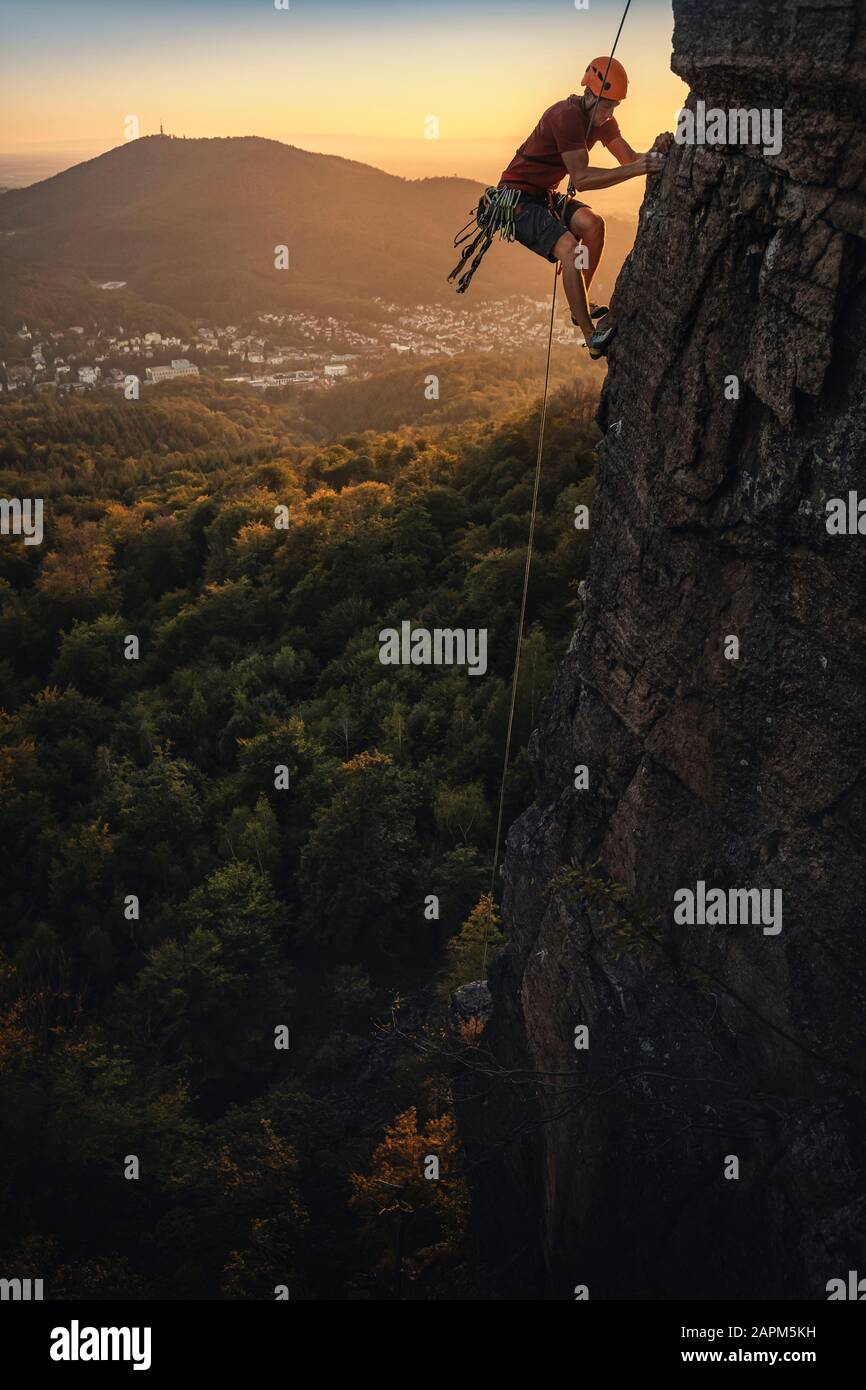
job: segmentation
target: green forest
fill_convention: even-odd
[[[45,499],[44,542],[29,546],[10,534],[0,540],[0,813],[5,851],[0,992],[1,1262],[6,1277],[44,1277],[47,1299],[273,1299],[278,1288],[295,1298],[474,1298],[479,1284],[465,1236],[468,1201],[449,1094],[455,1049],[476,1041],[449,1033],[448,992],[482,974],[482,949],[502,944],[489,883],[540,409],[532,398],[490,420],[483,378],[445,418],[405,424],[395,375],[391,432],[349,428],[367,409],[359,387],[315,408],[210,381],[161,387],[134,403],[106,396],[17,398],[0,404],[0,496]],[[525,745],[579,612],[589,536],[574,526],[575,506],[590,503],[596,434],[592,389],[572,385],[552,398],[504,824],[533,800]],[[377,633],[407,620],[425,626],[487,628],[489,668],[482,679],[454,667],[382,666]],[[428,1154],[440,1157],[440,1181],[423,1177]]]

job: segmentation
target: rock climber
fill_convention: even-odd
[[[592,358],[605,357],[616,328],[597,329],[593,321],[609,313],[607,307],[591,304],[588,292],[603,252],[605,223],[588,204],[555,192],[566,173],[577,192],[604,189],[637,176],[661,171],[674,136],[670,133],[659,135],[648,153],[637,154],[622,135],[613,113],[627,95],[628,80],[625,68],[617,59],[603,56],[592,59],[582,78],[583,95],[573,94],[548,108],[501,176],[499,189],[516,189],[519,200],[514,211],[514,236],[522,245],[559,265],[573,322],[581,331]],[[590,167],[589,151],[599,140],[619,162],[619,169]]]

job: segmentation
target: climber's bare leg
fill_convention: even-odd
[[[583,275],[578,267],[576,257],[579,242],[569,230],[562,235],[553,248],[553,254],[560,263],[564,288],[573,318],[583,333],[585,341],[588,345],[595,329],[590,314],[586,285]]]
[[[586,287],[588,291],[599,265],[603,253],[605,240],[605,226],[604,219],[587,206],[577,210],[570,219],[569,228],[574,237],[585,246],[585,266],[583,271]]]

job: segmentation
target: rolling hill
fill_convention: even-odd
[[[268,306],[345,312],[376,297],[417,304],[454,297],[445,279],[456,258],[451,241],[477,201],[482,186],[462,178],[403,179],[356,162],[254,137],[196,139],[150,136],[129,143],[29,187],[8,191],[0,197],[0,235],[6,257],[93,280],[124,280],[131,295],[193,315],[231,316]],[[516,247],[494,247],[465,304],[522,292],[542,297],[549,292],[550,270],[541,260]],[[630,243],[631,229],[624,223],[608,267],[615,272]],[[289,269],[274,269],[274,247],[288,247]]]

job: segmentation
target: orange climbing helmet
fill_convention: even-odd
[[[628,88],[628,77],[624,66],[615,58],[604,56],[593,59],[587,67],[582,80],[582,85],[587,88],[596,96],[600,96],[607,100],[620,101],[626,99]]]

